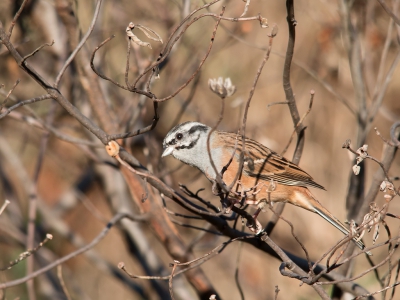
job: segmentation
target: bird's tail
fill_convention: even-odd
[[[333,216],[334,215],[329,214],[329,215],[325,212],[318,208],[314,208],[314,211],[319,215],[338,229],[345,235],[348,235],[350,232],[345,225]],[[360,249],[363,250],[365,249],[365,246],[363,242],[355,237],[354,236],[353,240]],[[372,253],[368,251],[369,252],[365,252],[369,255],[372,255]]]
[[[307,189],[307,194],[314,200],[312,205],[313,209],[313,211],[319,215],[339,230],[345,235],[349,235],[350,233],[349,229],[340,221],[334,216],[325,208],[322,205]],[[360,249],[363,250],[366,248],[365,244],[360,240],[353,236],[353,240]],[[366,252],[369,256],[373,254],[370,252]]]

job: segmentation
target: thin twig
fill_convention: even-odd
[[[293,58],[296,34],[295,27],[297,23],[294,12],[294,0],[287,0],[286,2],[287,20],[289,32],[288,40],[283,71],[283,87],[290,112],[292,120],[295,125],[297,136],[297,144],[293,155],[292,162],[298,165],[303,151],[305,138],[304,135],[304,126],[301,122],[299,126],[300,116],[298,110],[293,90],[291,86],[291,82],[290,78],[291,74],[291,66]],[[275,226],[279,219],[278,216],[282,214],[285,204],[283,203],[278,203],[275,207],[276,215],[273,216],[265,228],[267,234],[271,234]]]
[[[172,123],[174,125],[178,123],[182,116],[185,111],[193,99],[194,97],[195,92],[201,77],[200,74],[202,73],[198,73],[195,77],[190,91],[188,96],[184,102],[180,105],[180,109]]]
[[[396,132],[397,128],[400,128],[400,121],[398,121],[391,126],[390,133],[392,143],[397,147],[400,148],[400,142],[398,136],[400,135],[396,135]]]
[[[277,101],[279,102],[274,102],[267,104],[267,108],[269,111],[271,107],[275,105],[285,105],[289,103],[288,101]]]
[[[277,300],[278,298],[278,294],[280,291],[278,287],[279,286],[275,286],[275,295],[274,300]]]
[[[304,122],[304,120],[309,113],[311,112],[315,91],[311,89],[310,96],[311,94],[310,98],[309,107],[307,111],[303,115],[300,120],[296,125],[286,146],[283,150],[280,155],[283,156],[285,156],[284,155],[288,149],[293,139],[298,127]]]
[[[109,231],[114,225],[120,221],[125,218],[129,219],[136,222],[136,217],[130,214],[126,213],[119,213],[113,217],[105,227],[90,243],[71,253],[59,259],[36,271],[24,277],[20,278],[16,280],[0,283],[0,289],[3,289],[19,285],[38,276],[67,261],[92,248],[97,244],[107,235]]]
[[[7,102],[7,101],[14,90],[19,83],[20,81],[20,79],[17,79],[17,80],[13,86],[8,93],[6,97],[3,101],[0,106],[0,112],[2,111]],[[0,117],[1,118],[3,114],[1,114]]]
[[[16,104],[10,107],[5,109],[0,115],[0,119],[6,116],[12,112],[14,110],[22,106],[27,105],[41,101],[51,99],[51,97],[49,94],[45,94],[47,95],[44,95],[26,100],[19,102]],[[2,111],[2,107],[0,107],[0,112]],[[4,105],[4,102],[3,103]]]
[[[58,265],[57,268],[57,276],[59,280],[64,293],[67,299],[68,300],[72,300],[72,299],[64,281],[62,273],[62,265]]]
[[[0,271],[3,271],[11,269],[15,265],[29,257],[36,252],[42,247],[49,241],[53,239],[53,236],[50,234],[46,234],[46,235],[45,239],[41,242],[40,241],[39,245],[32,249],[28,249],[28,250],[20,254],[19,253],[19,257],[13,261],[10,261],[8,265],[8,266],[0,268]],[[25,277],[28,277],[32,274],[27,274],[29,275]],[[6,284],[5,282],[4,284],[0,284],[1,286]]]
[[[384,0],[377,0],[381,5],[382,7],[385,11],[392,19],[399,27],[400,25],[400,20],[394,13],[390,7],[386,4]]]
[[[225,6],[224,8],[223,6],[222,11],[218,17],[217,16],[217,21],[213,31],[209,46],[206,52],[206,53],[200,62],[199,65],[188,80],[184,83],[174,92],[170,95],[166,97],[159,99],[154,100],[158,102],[163,102],[168,100],[174,97],[190,83],[196,76],[202,67],[209,55],[213,46],[218,27],[222,18],[223,14],[225,10]],[[189,26],[199,19],[195,18],[193,21],[188,24],[188,26]],[[198,18],[202,17],[203,16],[199,16]]]
[[[54,45],[54,41],[53,39],[51,43],[46,43],[42,45],[37,48],[32,52],[29,54],[25,56],[24,56],[23,60],[24,62],[29,58],[33,56],[43,48],[47,46],[50,47]]]
[[[176,300],[175,299],[173,292],[173,281],[174,273],[178,263],[180,262],[178,261],[174,261],[173,265],[172,263],[172,268],[171,275],[169,277],[169,289],[170,295],[172,300]]]
[[[289,225],[291,229],[291,233],[304,252],[309,266],[310,272],[312,269],[312,264],[307,250],[304,245],[297,236],[294,231],[294,227],[292,223],[288,220],[280,215],[277,215],[277,214],[274,209],[270,205],[270,210],[281,219]]]
[[[2,206],[1,205],[0,211],[0,215],[3,213],[6,208],[10,203],[10,201],[6,199]]]
[[[93,15],[92,21],[88,29],[88,30],[74,50],[70,55],[61,69],[59,73],[56,78],[54,85],[55,88],[58,88],[60,80],[68,67],[71,63],[77,54],[85,44],[93,30],[99,14],[101,5],[102,4],[102,0],[98,0],[97,4],[96,5],[95,11]]]
[[[235,279],[236,287],[237,287],[240,294],[241,299],[244,300],[245,300],[244,294],[242,288],[240,284],[239,277],[239,266],[241,253],[242,251],[243,243],[240,241],[239,243],[238,250],[235,267]],[[242,230],[244,230],[244,226],[242,226]]]
[[[13,29],[16,24],[17,21],[23,10],[25,6],[28,1],[29,0],[24,0],[19,9],[15,15],[11,23],[8,34],[7,34],[9,39],[10,38],[12,34]]]
[[[108,135],[108,141],[110,141],[119,139],[123,139],[136,136],[141,135],[150,131],[154,129],[156,126],[159,120],[158,106],[158,102],[154,101],[153,100],[154,115],[151,124],[143,128],[137,130],[124,133],[116,134],[112,134]]]
[[[275,24],[269,36],[269,42],[267,50],[259,67],[256,74],[251,88],[249,94],[245,107],[243,115],[242,127],[241,129],[242,147],[240,155],[239,164],[238,170],[232,182],[228,187],[228,191],[230,191],[238,179],[242,172],[244,161],[245,145],[245,141],[246,137],[245,137],[247,118],[248,113],[250,106],[251,101],[255,91],[255,89],[264,66],[268,60],[272,49],[273,40],[277,33],[277,27]]]

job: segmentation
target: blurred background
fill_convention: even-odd
[[[0,217],[0,254],[2,268],[26,249],[28,215],[31,199],[36,197],[35,246],[49,233],[55,237],[34,255],[34,270],[38,269],[90,242],[120,208],[143,214],[140,201],[131,201],[145,192],[142,180],[134,195],[100,143],[60,106],[49,99],[15,109],[0,121],[0,204],[7,198],[11,203]],[[209,78],[229,77],[238,91],[227,100],[222,122],[218,129],[236,132],[241,124],[244,108],[258,68],[267,48],[272,25],[276,24],[280,30],[273,40],[272,51],[259,80],[249,110],[246,135],[281,153],[288,143],[294,127],[287,105],[267,105],[286,100],[281,80],[288,37],[285,2],[253,0],[245,17],[261,16],[268,19],[270,28],[263,29],[257,20],[235,22],[221,21],[212,50],[196,78],[175,97],[159,105],[160,120],[155,129],[143,135],[127,139],[123,143],[141,163],[175,189],[184,183],[193,193],[203,187],[200,197],[219,206],[219,198],[212,194],[211,185],[199,171],[170,158],[160,159],[163,137],[174,126],[187,120],[198,120],[212,127],[217,122],[222,101],[207,88]],[[358,109],[344,36],[340,1],[295,0],[296,42],[291,74],[291,82],[301,116],[308,110],[311,90],[316,91],[312,108],[306,119],[305,145],[300,166],[328,191],[311,190],[323,205],[342,221],[347,220],[346,197],[354,157],[341,145],[350,138],[355,149],[359,129],[355,113]],[[171,270],[168,266],[174,259],[150,222],[130,223],[117,226],[92,250],[69,261],[62,266],[63,277],[72,299],[168,299],[168,282],[131,279],[115,269],[122,260],[129,271],[138,275],[169,275]],[[101,122],[82,75],[93,51],[103,40],[115,33],[115,38],[97,52],[95,62],[96,68],[119,83],[124,83],[127,45],[125,29],[130,22],[147,26],[157,32],[165,42],[184,17],[205,3],[198,1],[151,0],[147,1],[104,1],[93,32],[81,52],[82,57],[74,61],[60,80],[60,90],[66,98],[97,124]],[[350,18],[358,34],[368,108],[380,94],[382,102],[370,126],[366,140],[369,154],[380,160],[384,143],[372,128],[376,127],[389,140],[389,127],[400,118],[400,70],[396,67],[399,50],[398,30],[377,1],[353,1]],[[21,55],[27,55],[43,44],[54,40],[54,46],[45,47],[27,61],[52,84],[66,59],[91,24],[96,1],[30,0],[20,17],[10,39]],[[235,283],[235,268],[239,267],[239,279],[246,299],[275,299],[275,285],[280,289],[278,299],[319,299],[313,288],[279,274],[279,261],[249,245],[236,243],[230,245],[220,254],[199,267],[223,299],[241,299]],[[160,79],[152,81],[151,90],[159,99],[172,94],[193,74],[206,53],[215,24],[215,18],[205,17],[195,22],[175,45],[160,72]],[[154,114],[152,102],[144,97],[124,90],[98,77],[88,69],[98,82],[102,96],[109,107],[108,113],[114,120],[115,133],[139,129],[150,124]],[[341,233],[318,216],[288,204],[282,215],[293,223],[296,234],[308,250],[311,259],[316,260],[342,237]],[[4,106],[43,95],[45,91],[20,69],[4,46],[0,46],[0,99],[4,99],[17,80],[21,79]],[[178,236],[195,257],[200,257],[229,238],[174,224]],[[140,39],[151,42],[152,48],[134,46],[131,54],[129,78],[131,84],[140,72],[157,58],[163,45],[149,40],[139,31],[135,31]],[[37,299],[66,299],[54,270],[36,278],[33,285]],[[281,247],[303,258],[305,254],[293,237],[287,224],[280,221],[270,237]],[[208,11],[218,14],[226,4],[225,17],[239,17],[244,11],[245,1],[222,1],[210,7]],[[199,295],[182,274],[173,281],[176,299],[197,299]],[[7,29],[22,1],[0,1],[0,20]],[[45,123],[59,132],[95,143],[98,147],[65,142],[43,128]],[[25,276],[27,268],[25,260],[0,275],[2,283]],[[6,289],[5,299],[29,299],[27,284]],[[372,177],[378,168],[376,163],[367,160],[360,165],[365,171],[365,192],[369,189]],[[357,281],[371,292],[381,288],[372,271]],[[73,10],[79,31],[72,32],[61,15],[66,6]],[[353,275],[369,267],[366,257],[360,256],[354,262]],[[204,221],[184,219],[169,214],[170,220],[202,227],[206,226]],[[169,199],[164,198],[168,210],[181,213],[186,211]],[[399,176],[400,162],[397,156],[389,172],[391,176]],[[387,255],[387,247],[374,251],[373,260],[379,261]],[[400,206],[396,197],[390,205],[390,212],[400,215]],[[268,209],[258,218],[265,226],[272,214]],[[284,156],[291,159],[295,146],[295,138]],[[398,220],[386,219],[389,226],[395,233]],[[383,83],[390,68],[394,70],[386,88]],[[385,203],[381,192],[375,201],[380,208]],[[372,233],[364,237],[366,245],[372,245]],[[388,239],[382,228],[378,243]],[[159,195],[146,201],[163,201]],[[386,1],[391,8],[399,1]],[[385,275],[387,266],[378,269]],[[137,86],[144,87],[142,79]]]

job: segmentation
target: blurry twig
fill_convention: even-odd
[[[18,79],[8,93],[6,97],[3,101],[0,106],[0,113],[1,113],[1,112],[6,104],[11,94],[19,83],[20,81],[20,79]],[[0,117],[0,118],[4,115],[2,114],[0,114]]]
[[[49,137],[49,132],[44,132],[41,137],[40,142],[39,150],[32,180],[32,183],[29,188],[28,216],[27,229],[27,239],[26,244],[28,249],[33,247],[35,241],[36,225],[37,217],[38,195],[37,193],[39,176],[42,169],[44,158],[45,153],[47,149]],[[45,123],[51,125],[54,120],[56,102],[52,101],[46,118]],[[29,299],[33,300],[36,299],[35,294],[34,284],[33,280],[29,280],[27,284]],[[27,275],[31,274],[34,269],[34,262],[33,257],[27,259],[26,265],[26,269]]]
[[[400,20],[394,13],[390,7],[386,4],[384,0],[377,0],[381,5],[382,7],[385,11],[392,19],[399,27],[400,25]]]
[[[22,106],[34,103],[45,100],[51,99],[51,96],[48,94],[46,94],[44,95],[26,100],[18,102],[18,103],[8,108],[7,108],[2,112],[6,99],[0,107],[0,119],[6,116],[12,112],[14,110]],[[6,100],[8,98],[7,96]]]
[[[179,261],[176,261],[175,259],[174,263],[171,264],[172,268],[171,275],[169,277],[169,287],[170,295],[172,300],[176,300],[175,299],[173,292],[173,284],[172,286],[173,281],[174,273],[176,269],[177,265],[178,263],[179,265]]]
[[[102,240],[108,233],[111,228],[117,223],[123,219],[126,218],[133,221],[136,221],[136,217],[130,214],[124,213],[119,213],[113,217],[105,227],[90,243],[67,255],[59,259],[36,271],[24,277],[20,278],[16,280],[0,283],[0,289],[3,289],[15,286],[21,284],[38,276],[67,261],[92,248]]]
[[[108,135],[108,141],[116,140],[119,139],[123,139],[143,134],[152,130],[155,128],[159,120],[158,106],[158,102],[154,101],[153,100],[154,115],[151,124],[143,128],[137,130],[124,133],[114,134],[112,134]]]
[[[299,164],[303,149],[305,140],[304,135],[304,125],[300,121],[300,117],[290,79],[291,73],[291,67],[294,51],[296,32],[295,27],[298,23],[295,19],[293,0],[286,0],[287,20],[289,33],[284,65],[283,72],[283,87],[290,112],[297,135],[297,142],[293,157],[292,162],[297,165]],[[279,219],[278,216],[280,216],[285,206],[285,203],[278,203],[275,208],[276,215],[273,216],[265,228],[267,234],[271,234],[275,226]],[[297,124],[301,124],[298,127]]]
[[[53,39],[51,43],[46,43],[42,45],[37,48],[32,52],[29,54],[25,56],[24,55],[23,61],[25,61],[29,58],[33,56],[43,48],[47,46],[50,47],[54,45],[54,41]]]
[[[93,15],[92,21],[88,29],[88,30],[74,50],[70,55],[61,69],[55,81],[54,86],[56,88],[58,88],[59,83],[62,77],[66,70],[73,60],[77,54],[84,45],[88,39],[93,30],[100,11],[101,3],[102,5],[102,0],[97,0],[95,11]]]
[[[297,236],[294,231],[294,227],[292,223],[288,220],[280,215],[278,215],[272,207],[272,205],[270,205],[270,209],[274,214],[285,222],[289,225],[291,229],[291,233],[293,237],[294,237],[296,241],[300,246],[304,252],[309,266],[310,272],[312,269],[312,264],[307,250],[304,245]]]
[[[18,19],[24,8],[28,1],[29,0],[24,0],[19,8],[19,9],[15,15],[12,21],[7,35],[9,39],[11,37],[14,26],[15,26]]]
[[[267,104],[267,109],[270,110],[270,106],[271,107],[275,105],[279,105],[286,104],[290,103],[287,101],[282,101],[278,102],[274,102]]]
[[[391,140],[394,145],[395,146],[399,148],[400,148],[400,142],[397,134],[397,137],[396,135],[396,131],[399,127],[400,129],[400,121],[399,121],[395,123],[391,126],[390,132]]]
[[[313,90],[311,90],[310,94],[311,94],[310,98],[309,107],[305,114],[304,114],[296,125],[286,146],[280,155],[283,156],[285,156],[284,155],[288,149],[293,139],[294,135],[297,131],[297,129],[304,121],[304,120],[309,113],[311,112],[315,91]],[[305,130],[305,127],[304,128]]]
[[[239,243],[237,257],[236,256],[235,269],[235,279],[236,287],[237,287],[240,294],[241,299],[244,300],[245,300],[244,294],[242,288],[240,284],[239,277],[239,266],[241,253],[242,251],[243,243],[240,241]],[[242,226],[242,230],[244,230],[244,226]]]
[[[394,280],[396,284],[398,281],[398,279],[400,271],[400,262],[398,259],[397,263],[397,267],[395,279]],[[393,299],[395,292],[396,289],[394,285],[393,284],[393,289],[391,294],[391,298],[389,299]]]
[[[58,265],[57,268],[57,276],[59,280],[62,287],[64,293],[67,299],[67,300],[71,300],[72,299],[64,281],[62,273],[62,265]]]
[[[19,257],[13,261],[10,261],[7,267],[4,267],[0,268],[0,271],[3,271],[11,269],[14,266],[20,262],[24,260],[36,252],[42,247],[50,240],[52,240],[53,236],[50,234],[46,234],[46,236],[44,240],[36,247],[32,249],[28,249],[28,250],[20,254],[19,253]],[[8,287],[7,283],[2,283],[0,288],[4,288],[1,286],[5,285],[5,287]]]
[[[10,203],[10,201],[6,199],[0,209],[0,215],[3,213],[6,208]]]
[[[400,237],[399,235],[386,241],[367,248],[362,252],[357,253],[349,256],[343,259],[339,264],[331,265],[329,269],[325,269],[324,271],[318,274],[313,278],[313,282],[318,285],[335,284],[345,282],[352,282],[362,277],[368,273],[384,265],[393,255],[400,242]],[[344,265],[353,259],[361,254],[365,251],[374,250],[372,249],[378,248],[391,242],[395,240],[396,244],[395,247],[392,248],[389,253],[382,261],[370,268],[353,277],[349,278],[345,278],[329,282],[323,282],[317,281],[323,274],[331,271],[332,270]],[[342,243],[346,242],[347,237],[345,237],[338,246],[342,246]],[[337,246],[334,247],[337,248]]]
[[[281,259],[283,261],[280,267],[280,271],[283,276],[287,276],[293,278],[295,278],[307,284],[310,284],[319,295],[322,299],[326,300],[330,299],[329,297],[323,289],[315,284],[312,284],[312,278],[310,278],[304,270],[303,270],[290,259],[285,252],[272,241],[266,232],[261,233],[261,240],[269,245]],[[285,270],[288,269],[289,271]]]
[[[187,98],[180,107],[180,109],[172,123],[174,125],[178,123],[186,109],[193,99],[197,87],[200,80],[200,73],[201,75],[200,71],[195,77],[189,94]]]
[[[187,228],[193,229],[198,231],[201,233],[209,233],[218,236],[222,236],[222,234],[220,232],[197,226],[189,224],[188,224],[174,220],[171,220],[171,222],[180,226]],[[189,247],[186,248],[189,249]]]
[[[114,35],[113,35],[106,39],[102,42],[93,50],[92,55],[90,60],[90,64],[93,71],[101,78],[105,80],[109,81],[120,88],[126,90],[140,94],[147,96],[149,98],[153,98],[154,95],[145,91],[136,89],[135,87],[128,87],[120,84],[112,79],[101,73],[100,72],[94,65],[94,59],[97,52],[100,48],[101,48],[112,39],[116,36]]]
[[[292,63],[302,69],[312,77],[319,83],[340,102],[347,107],[352,114],[356,116],[356,111],[349,102],[343,95],[339,94],[333,86],[321,77],[304,63],[297,59],[292,59]],[[250,47],[264,51],[268,50],[265,47],[256,45],[249,42],[245,40],[236,34],[230,31],[221,23],[221,27],[231,36],[235,39],[244,44]],[[285,58],[285,54],[275,51],[271,51],[271,53],[283,58]],[[271,103],[272,105],[277,104],[287,104],[286,100],[285,102],[281,102]],[[269,105],[266,107],[268,108],[271,106]]]
[[[51,132],[53,135],[59,139],[69,143],[76,144],[79,148],[79,145],[84,145],[92,147],[105,147],[99,142],[92,142],[87,140],[76,138],[61,132],[57,129],[45,123],[44,121],[37,117],[36,118],[28,116],[23,115],[17,112],[11,112],[9,116],[17,120],[28,123],[27,125],[33,126],[43,130]],[[99,161],[97,157],[93,160]]]
[[[77,189],[76,188],[73,192],[74,194],[77,198],[90,213],[96,218],[103,223],[107,223],[108,221],[106,218],[99,210],[90,200],[84,193]]]
[[[388,73],[387,73],[384,87],[382,89],[382,83],[384,74],[384,70],[386,65],[386,61],[390,47],[392,43],[393,36],[394,22],[392,18],[389,22],[385,41],[380,59],[378,72],[376,78],[376,83],[374,89],[373,95],[372,96],[373,102],[369,109],[369,118],[371,123],[374,117],[379,109],[382,103],[382,98],[386,91],[388,83],[388,79],[391,75],[392,71],[391,70],[397,63],[394,62],[398,59],[396,57],[392,64]],[[395,0],[393,5],[395,10],[397,10],[399,4],[399,0]]]
[[[238,179],[242,171],[244,162],[245,144],[245,137],[247,118],[248,113],[251,101],[255,91],[255,89],[264,66],[268,60],[272,49],[273,39],[277,35],[278,29],[277,25],[275,24],[272,29],[270,34],[266,34],[269,38],[269,44],[262,61],[258,69],[256,74],[251,88],[249,94],[248,99],[245,106],[242,123],[241,130],[242,147],[239,160],[239,165],[238,170],[232,183],[228,186],[227,190],[230,191]]]
[[[208,57],[211,51],[215,38],[219,24],[225,11],[225,7],[223,7],[221,12],[219,16],[217,17],[217,21],[213,31],[209,46],[206,52],[206,53],[200,62],[198,67],[197,68],[193,73],[189,79],[184,83],[174,92],[170,95],[166,97],[160,99],[154,100],[158,102],[163,102],[168,100],[174,97],[194,79],[202,67],[204,63]],[[198,19],[194,18],[194,20],[187,25],[186,29]],[[135,84],[138,81],[136,80]],[[197,17],[200,18],[201,16]]]
[[[274,300],[277,300],[278,298],[278,294],[280,291],[278,287],[279,286],[275,286],[275,295]]]
[[[379,86],[379,90],[377,91],[372,103],[368,111],[368,117],[369,127],[372,126],[372,123],[381,106],[386,92],[390,82],[397,67],[400,61],[400,51],[398,51],[396,56],[391,65],[385,77],[385,79],[381,86]]]
[[[142,279],[149,280],[168,280],[172,277],[174,277],[187,271],[191,269],[196,268],[220,253],[231,243],[236,241],[248,239],[254,237],[250,236],[244,236],[238,237],[224,242],[202,256],[189,261],[184,263],[180,263],[176,262],[176,266],[190,266],[184,269],[173,273],[173,274],[166,276],[143,276],[132,274],[125,268],[125,264],[122,262],[118,263],[118,268],[124,271],[126,274],[132,278]]]
[[[400,285],[400,281],[396,282],[391,285],[379,290],[372,293],[365,294],[355,297],[354,300],[357,300],[366,298],[383,292],[393,288],[392,294],[393,292],[394,294],[395,287],[399,285]]]
[[[210,202],[205,200],[199,196],[199,193],[205,189],[203,188],[199,189],[196,193],[194,193],[188,189],[185,185],[181,184],[179,184],[179,188],[187,195],[190,197],[195,199],[199,201],[215,212],[220,212],[220,210]]]

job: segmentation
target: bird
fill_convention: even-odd
[[[315,182],[313,178],[298,166],[267,147],[247,137],[244,140],[245,147],[242,156],[243,140],[241,135],[229,132],[214,130],[210,127],[199,122],[189,121],[175,126],[168,132],[163,141],[163,149],[162,158],[170,155],[182,162],[198,169],[214,184],[217,180],[217,176],[221,176],[222,182],[227,186],[233,186],[229,196],[239,202],[245,197],[245,203],[258,205],[267,202],[272,204],[278,202],[289,203],[315,213],[320,216],[346,235],[350,234],[349,229],[322,205],[310,192],[309,187],[326,190],[323,186]],[[352,239],[362,251],[365,247],[364,243],[356,236]],[[237,180],[241,159],[242,161],[242,170]],[[208,141],[210,152],[207,146]]]

